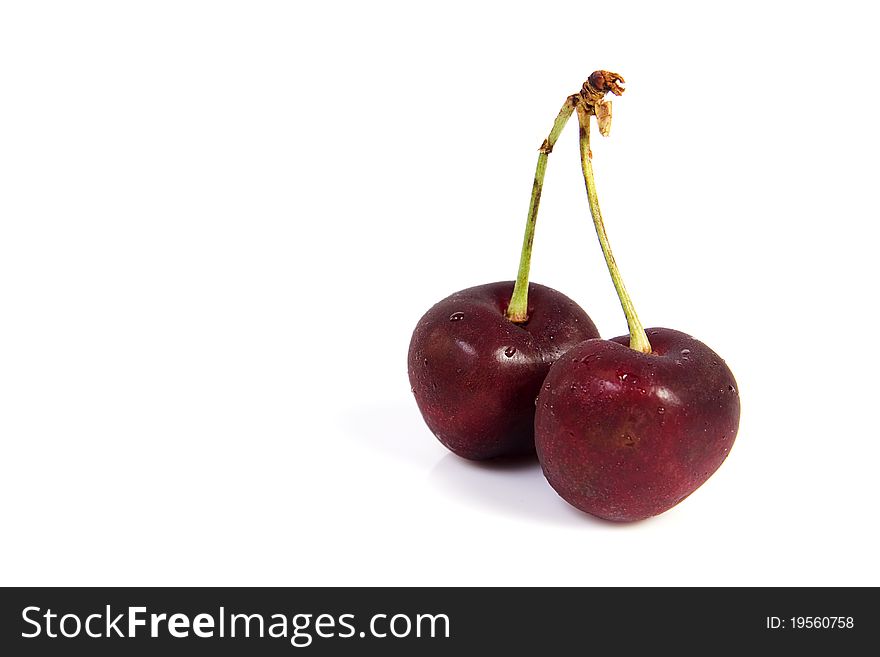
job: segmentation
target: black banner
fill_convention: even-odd
[[[555,650],[625,654],[646,646],[682,654],[712,654],[716,648],[826,651],[830,654],[853,654],[856,647],[875,644],[878,616],[876,589],[810,588],[779,589],[657,588],[478,588],[11,588],[0,592],[0,655],[88,654],[93,655],[293,654],[330,655],[359,654],[416,655],[462,654],[462,650],[489,650],[491,654],[549,654]]]

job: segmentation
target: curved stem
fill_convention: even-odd
[[[590,115],[585,107],[579,104],[577,108],[579,124],[581,162],[591,213],[596,231],[606,262],[607,266],[627,320],[630,336],[630,348],[645,353],[651,353],[651,346],[646,334],[624,285],[610,246],[600,210],[592,166],[592,154],[590,148]]]
[[[525,323],[528,319],[528,287],[530,264],[536,222],[548,157],[573,111],[577,101],[577,95],[567,98],[556,119],[549,135],[540,148],[525,230],[518,273],[514,287],[513,293],[506,313],[509,320],[516,323]]]

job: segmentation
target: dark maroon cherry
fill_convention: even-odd
[[[628,322],[629,335],[609,341],[592,339],[574,348],[552,367],[540,394],[536,414],[536,448],[544,473],[552,487],[570,504],[596,516],[615,521],[639,520],[664,512],[692,493],[719,467],[729,453],[739,425],[740,405],[736,382],[723,360],[707,346],[683,332],[660,328],[644,330],[626,290],[610,248],[596,193],[590,145],[590,116],[610,117],[610,110],[588,96],[578,106],[581,160],[591,213],[610,274]]]
[[[592,320],[575,302],[556,290],[533,283],[529,285],[528,320],[525,324],[514,323],[505,316],[514,285],[511,281],[482,285],[457,292],[433,306],[417,324],[410,343],[408,358],[409,378],[416,401],[429,428],[447,448],[462,457],[476,460],[534,452],[534,428],[535,400],[550,366],[571,347],[585,340],[599,337]]]
[[[613,521],[635,521],[662,513],[686,498],[714,473],[729,453],[737,432],[741,410],[736,381],[723,360],[705,344],[683,333],[671,329],[655,328],[647,330],[653,352],[648,354],[629,348],[629,336],[606,340],[589,340],[567,352],[551,369],[540,394],[536,416],[536,448],[546,478],[561,497],[580,510]]]
[[[409,378],[416,401],[428,426],[445,446],[460,456],[471,459],[483,459],[534,452],[534,418],[535,398],[550,367],[567,349],[583,340],[599,337],[595,327],[586,313],[569,298],[555,290],[529,282],[529,269],[537,215],[548,158],[564,127],[583,97],[580,93],[566,98],[549,134],[540,147],[516,281],[488,284],[463,290],[439,302],[422,317],[413,334],[408,353]],[[590,93],[591,102],[599,102],[612,87],[604,84]]]

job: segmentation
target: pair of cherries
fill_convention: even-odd
[[[623,77],[607,71],[595,71],[577,94],[568,97],[540,151],[517,281],[486,284],[457,292],[433,306],[418,322],[409,347],[408,372],[415,399],[429,428],[446,447],[463,458],[481,460],[536,453],[546,478],[562,498],[580,510],[612,521],[635,521],[662,513],[680,502],[708,479],[728,456],[738,429],[740,406],[736,382],[723,360],[705,344],[684,333],[666,328],[642,328],[611,254],[595,191],[590,150],[590,118],[595,116],[603,136],[610,130],[611,106],[605,94],[621,95]],[[582,167],[591,211],[603,253],[629,325],[630,335],[603,340],[587,313],[571,299],[554,289],[528,282],[531,249],[547,158],[569,117],[576,112],[579,120]]]

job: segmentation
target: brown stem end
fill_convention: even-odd
[[[599,70],[593,72],[584,83],[579,94],[580,105],[590,113],[596,116],[600,132],[604,136],[608,136],[610,132],[612,116],[612,102],[603,100],[608,92],[620,97],[625,90],[622,85],[625,81],[621,75],[609,71]]]

